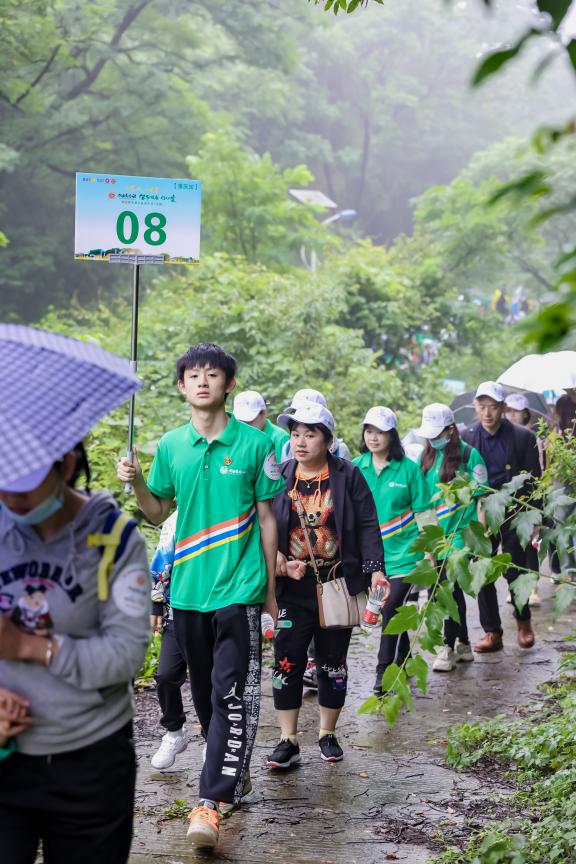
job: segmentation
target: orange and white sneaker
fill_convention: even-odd
[[[221,817],[217,809],[213,809],[207,806],[199,805],[192,810],[188,816],[189,826],[187,833],[187,838],[198,847],[213,848],[217,845],[219,837],[219,826]]]

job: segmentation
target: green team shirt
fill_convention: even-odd
[[[476,516],[477,505],[474,500],[468,505],[458,502],[453,505],[437,499],[434,503],[438,523],[442,528],[446,536],[451,535],[455,531],[452,541],[453,548],[461,549],[465,545],[461,533]],[[460,445],[463,462],[466,450],[470,451],[466,465],[462,464],[458,470],[469,475],[469,477],[478,487],[473,494],[476,498],[486,493],[486,489],[479,488],[486,485],[488,479],[486,465],[480,453],[474,448],[461,441]],[[438,451],[435,462],[425,475],[430,495],[431,497],[439,491],[440,473],[444,455],[442,451]]]
[[[290,436],[285,430],[274,424],[267,418],[265,427],[263,431],[272,441],[274,445],[276,456],[278,462],[282,462],[282,451],[287,441],[289,441]]]
[[[424,554],[412,552],[410,547],[420,533],[414,514],[433,509],[426,482],[420,466],[405,456],[400,460],[392,460],[378,475],[374,468],[372,454],[368,452],[352,460],[359,467],[367,482],[375,500],[384,550],[384,561],[387,575],[392,576],[410,573]]]
[[[272,442],[263,432],[238,421],[232,415],[224,431],[209,444],[195,429],[191,422],[169,432],[160,439],[148,479],[149,491],[163,499],[177,499],[178,511],[175,539],[175,551],[171,582],[171,605],[177,609],[209,612],[237,603],[247,605],[263,603],[266,595],[267,576],[256,509],[257,502],[271,499],[285,487],[276,459]]]

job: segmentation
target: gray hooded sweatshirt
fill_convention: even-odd
[[[109,736],[124,726],[133,715],[131,682],[143,662],[149,638],[150,591],[145,544],[137,529],[133,530],[109,578],[109,598],[103,603],[97,597],[97,572],[101,557],[99,549],[87,547],[87,534],[102,533],[107,516],[116,504],[109,492],[98,492],[89,497],[75,519],[49,540],[43,541],[32,527],[15,524],[4,508],[0,508],[0,613],[9,615],[16,624],[35,634],[55,637],[60,645],[49,668],[35,662],[0,661],[0,684],[30,700],[33,725],[18,736],[16,743],[18,751],[31,755],[46,755],[76,750]]]

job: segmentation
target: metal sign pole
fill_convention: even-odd
[[[135,263],[133,266],[133,285],[132,308],[131,337],[131,350],[130,365],[133,372],[137,374],[138,344],[138,318],[139,296],[140,264]],[[132,463],[134,458],[134,428],[135,406],[135,394],[132,394],[129,405],[128,438],[128,444],[127,457],[129,462]],[[128,482],[125,486],[125,492],[129,494],[132,490],[132,485]]]

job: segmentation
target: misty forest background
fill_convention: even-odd
[[[275,415],[300,386],[316,386],[326,394],[340,433],[354,449],[363,412],[372,404],[386,404],[398,411],[403,431],[415,422],[424,403],[451,399],[442,381],[455,378],[469,386],[498,374],[527,350],[520,333],[489,305],[495,291],[523,290],[534,308],[543,302],[555,281],[555,262],[574,242],[576,215],[568,210],[542,222],[538,212],[573,194],[576,183],[575,146],[569,139],[542,154],[529,141],[541,124],[559,124],[570,116],[576,82],[562,55],[539,76],[541,46],[535,45],[484,87],[472,91],[468,85],[479,59],[495,46],[508,43],[536,19],[532,3],[499,2],[491,15],[478,0],[391,0],[339,18],[301,0],[104,0],[93,5],[63,0],[0,0],[0,319],[34,324],[92,340],[123,355],[129,355],[131,269],[73,260],[75,171],[189,177],[203,181],[201,264],[191,268],[143,268],[139,370],[146,386],[137,403],[139,447],[149,454],[162,433],[189,415],[174,385],[174,360],[192,342],[214,339],[235,354],[240,364],[239,387],[261,390]],[[114,463],[125,446],[125,409],[100,424],[90,447],[97,482],[114,486]],[[292,187],[315,187],[358,215],[352,226],[320,224],[327,215],[294,202],[287,192]],[[485,204],[501,184],[542,167],[551,179],[553,199],[503,197],[490,207]],[[300,247],[319,256],[315,274],[301,265]]]

